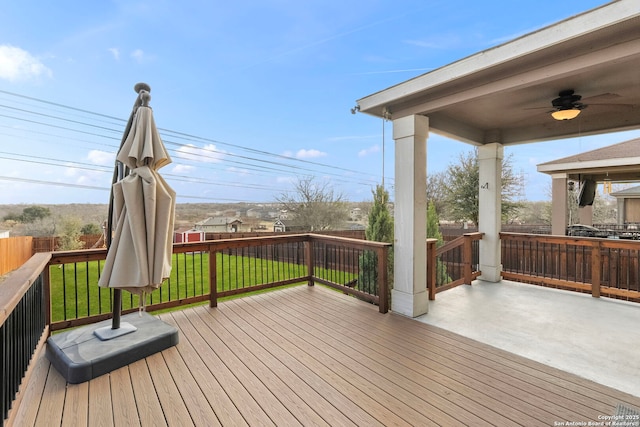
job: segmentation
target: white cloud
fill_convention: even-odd
[[[109,48],[108,50],[112,55],[117,62],[120,58],[120,52],[118,48]]]
[[[295,182],[296,178],[297,177],[289,176],[281,176],[276,178],[276,182],[279,183],[291,183]]]
[[[189,172],[195,169],[195,167],[188,165],[181,164],[176,164],[172,170],[172,173],[182,173]]]
[[[136,61],[139,63],[140,63],[144,62],[147,57],[142,49],[137,49],[132,52],[131,52],[130,56]]]
[[[115,161],[115,153],[98,150],[90,150],[87,156],[87,160],[94,164],[99,165],[105,165],[110,166],[114,165]]]
[[[4,79],[12,82],[17,81],[23,81],[43,77],[52,78],[52,71],[43,64],[40,60],[33,56],[28,52],[22,49],[8,45],[0,45],[0,79]]]
[[[299,159],[316,158],[323,157],[327,155],[327,153],[314,149],[308,149],[310,150],[303,149],[299,149],[295,155],[295,157]]]
[[[373,134],[369,135],[349,136],[341,136],[331,137],[327,139],[327,141],[332,142],[353,141],[367,139],[375,139],[380,138],[380,134]]]
[[[380,147],[377,145],[375,145],[370,147],[359,151],[358,153],[358,157],[364,157],[371,154],[377,153],[380,151]]]
[[[197,147],[192,144],[185,144],[177,150],[177,156],[183,159],[208,163],[217,163],[221,161],[224,156],[224,151],[218,150],[214,144],[209,144],[201,148]]]
[[[69,177],[73,177],[77,176],[80,172],[80,170],[70,165],[64,169],[63,174],[64,176]]]
[[[403,43],[421,48],[441,50],[446,49],[454,48],[459,47],[462,41],[459,35],[451,33],[445,34],[439,34],[428,38],[422,39],[404,40]]]
[[[238,174],[241,175],[249,175],[250,173],[250,171],[246,169],[233,167],[226,168],[227,172]]]

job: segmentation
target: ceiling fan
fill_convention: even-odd
[[[570,120],[578,116],[583,109],[587,108],[588,105],[581,102],[582,96],[575,94],[574,90],[570,89],[559,91],[558,97],[552,100],[552,105],[554,109],[551,113],[552,117],[557,120]]]
[[[609,106],[617,108],[636,108],[636,106],[629,104],[624,104],[615,102],[622,98],[619,94],[613,93],[605,93],[595,96],[588,97],[587,99],[583,99],[581,95],[576,94],[573,89],[566,89],[560,91],[557,98],[553,99],[551,102],[553,109],[549,111],[553,118],[560,121],[565,120],[570,120],[576,118],[580,112],[589,106]],[[548,107],[535,107],[530,109],[548,109]]]

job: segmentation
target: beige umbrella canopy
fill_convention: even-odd
[[[99,282],[99,286],[126,290],[144,297],[144,293],[156,290],[171,273],[172,243],[175,209],[175,193],[157,171],[162,167],[172,162],[166,150],[155,125],[152,110],[148,105],[150,96],[146,90],[140,90],[139,101],[126,137],[117,155],[117,161],[126,167],[124,177],[113,184],[113,221],[116,225],[103,270]]]

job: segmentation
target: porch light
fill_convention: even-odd
[[[575,118],[579,115],[581,110],[576,108],[573,108],[569,109],[562,109],[554,111],[551,114],[554,119],[559,121],[564,120],[570,120]]]

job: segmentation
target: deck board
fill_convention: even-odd
[[[113,406],[114,394],[111,389],[111,378],[107,374],[88,381],[88,389],[90,390],[88,398],[88,407],[89,417],[88,426],[112,427],[114,424],[114,413],[120,410],[117,406]],[[83,384],[79,384],[71,387],[67,387],[68,393],[77,388],[82,388]]]
[[[156,391],[145,358],[129,365],[130,374],[140,422],[141,426],[166,426],[167,424],[161,404]]]
[[[442,375],[430,378],[438,381],[455,380],[447,385],[458,389],[461,384],[465,383],[484,393],[491,389],[491,395],[497,398],[502,402],[518,408],[521,413],[523,405],[530,405],[527,412],[538,417],[545,423],[550,418],[557,419],[579,413],[578,409],[583,409],[583,416],[598,416],[588,408],[581,408],[560,394],[554,394],[536,387],[516,377],[496,372],[493,367],[485,367],[471,359],[465,359],[454,355],[428,343],[420,344],[424,337],[418,336],[407,339],[410,335],[397,338],[397,332],[392,329],[388,331],[390,335],[386,336],[380,334],[372,340],[362,336],[361,332],[352,330],[358,327],[346,322],[338,333],[348,337],[355,342],[360,342],[367,348],[371,348],[388,357],[393,357],[399,348],[403,348],[401,361],[405,367],[413,369],[415,373],[408,376],[418,375],[423,366],[418,362],[425,356],[430,368]],[[553,407],[554,413],[550,414],[546,409],[548,400],[561,400],[566,405],[570,406],[573,410],[563,410],[562,406]],[[521,414],[516,413],[502,406],[500,412],[520,418]],[[516,397],[523,392],[529,394],[529,401],[524,403]],[[477,396],[476,392],[467,389],[467,396]],[[411,331],[411,321],[407,328],[402,328],[408,335]],[[312,316],[310,312],[306,310],[306,316]],[[319,313],[316,313],[315,321],[317,322]],[[496,409],[495,402],[489,404]],[[424,379],[420,383],[429,382]],[[468,403],[464,403],[464,407],[468,407]],[[353,318],[354,322],[361,319]],[[490,420],[494,423],[499,420]],[[333,312],[328,315],[333,317]]]
[[[396,351],[384,353],[367,345],[370,333],[368,323],[360,320],[340,329],[336,324],[333,313],[326,313],[322,317],[322,310],[312,308],[322,306],[313,301],[308,306],[288,305],[289,310],[295,310],[301,322],[306,322],[302,330],[321,324],[329,325],[321,328],[316,326],[313,336],[327,334],[323,341],[328,343],[332,340],[343,340],[346,345],[342,346],[344,353],[343,358],[349,362],[349,368],[360,371],[363,376],[375,376],[380,383],[397,384],[393,391],[405,401],[413,402],[413,406],[418,407],[422,410],[424,418],[420,420],[404,420],[414,425],[420,422],[424,423],[435,422],[446,425],[465,423],[480,425],[487,423],[494,425],[509,423],[504,414],[514,411],[495,398],[491,402],[499,411],[489,411],[477,404],[478,400],[486,399],[483,392],[478,392],[461,383],[452,381],[452,378],[440,374],[428,367],[418,364],[405,364],[411,355],[406,353],[401,355]],[[455,419],[450,416],[443,418],[438,407],[419,405],[415,402],[434,402],[433,393],[440,397],[440,402],[447,400],[449,412]],[[516,413],[515,417],[529,425],[535,425],[535,420],[521,413]],[[428,396],[422,393],[422,384],[431,386],[432,394]],[[466,391],[464,398],[459,400],[461,388]],[[361,314],[372,314],[376,317],[377,313],[367,310]],[[364,367],[373,367],[371,372],[363,371]],[[390,335],[382,338],[387,341],[394,338]],[[431,374],[427,376],[421,373],[427,370]],[[455,399],[458,405],[451,405]],[[412,397],[417,392],[420,396]],[[277,310],[276,306],[269,309]],[[472,380],[467,377],[466,382]]]
[[[110,379],[113,407],[118,409],[113,412],[114,427],[139,427],[140,423],[129,370],[128,365],[109,374]]]
[[[213,408],[217,420],[223,425],[231,425],[238,426],[247,425],[245,420],[240,412],[216,378],[208,372],[207,365],[200,355],[205,353],[200,353],[196,350],[197,344],[194,347],[188,338],[189,333],[185,327],[187,323],[182,312],[175,312],[171,314],[163,315],[162,319],[168,323],[178,328],[182,328],[181,341],[179,346],[175,347],[189,369],[195,382],[194,386],[198,386],[204,395],[211,408]],[[212,424],[217,421],[211,420]]]
[[[300,286],[221,303],[217,308],[195,307],[160,315],[162,320],[180,329],[180,344],[83,384],[67,384],[43,356],[38,360],[13,425],[138,426],[343,425],[373,426],[378,425],[526,425],[552,425],[556,422],[596,422],[599,415],[613,415],[618,403],[640,408],[640,398],[402,316],[378,313],[375,306],[322,287]]]
[[[412,425],[420,425],[426,423],[455,424],[456,420],[445,412],[436,407],[428,400],[422,400],[393,383],[389,382],[369,366],[375,363],[372,359],[361,361],[356,360],[362,355],[346,349],[342,352],[337,349],[343,347],[343,338],[338,336],[334,339],[322,335],[320,330],[315,329],[309,324],[301,325],[305,321],[301,318],[309,315],[311,307],[306,305],[301,305],[296,315],[296,322],[287,321],[291,316],[284,316],[277,305],[259,308],[259,304],[254,304],[241,316],[249,316],[253,313],[263,313],[259,320],[265,323],[271,321],[272,329],[277,331],[291,343],[297,346],[305,353],[300,356],[306,359],[314,358],[320,363],[331,369],[333,374],[344,379],[357,389],[356,395],[365,395],[376,402],[384,402],[386,409],[393,413],[383,422],[386,424],[394,422],[405,423]],[[372,404],[367,401],[357,402],[363,409]],[[314,332],[301,340],[306,328]],[[345,395],[349,395],[346,390],[341,390]],[[219,310],[224,314],[226,307]],[[263,299],[256,298],[256,302]],[[379,385],[385,384],[384,388]]]
[[[47,378],[43,394],[43,398],[40,405],[34,425],[46,427],[52,425],[61,425],[64,403],[66,395],[65,379],[51,366],[48,372]]]
[[[62,427],[80,427],[87,426],[89,422],[88,416],[89,400],[89,382],[78,385],[80,386],[68,389],[64,403],[62,423]]]

